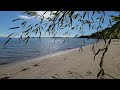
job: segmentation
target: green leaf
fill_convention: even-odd
[[[74,36],[75,39],[78,35],[75,35],[77,36]]]
[[[91,18],[94,23],[94,20],[91,16]]]
[[[8,36],[8,37],[12,36],[14,33],[13,33]]]
[[[26,25],[28,23],[24,21],[24,22],[21,23],[21,26],[23,26],[23,29]]]
[[[25,12],[25,13],[31,16],[37,16],[37,13],[32,11],[29,11]]]
[[[35,32],[36,35],[38,32],[38,27],[36,28],[31,32]]]
[[[19,20],[21,20],[21,18],[19,18],[12,21],[13,22]]]
[[[102,11],[104,16],[105,16],[105,11]]]
[[[63,34],[64,35],[68,34],[68,33],[68,31]]]
[[[22,37],[22,36],[20,36],[19,40],[21,43]]]
[[[112,23],[110,19],[109,18],[109,22],[112,27]]]
[[[6,45],[11,39],[10,37],[5,43],[4,45]]]
[[[38,26],[39,35],[39,39],[41,37],[41,33],[40,26]]]
[[[95,11],[93,11],[92,16],[95,14]]]
[[[70,22],[72,27],[72,18],[70,16]]]
[[[28,43],[30,37],[28,36],[23,40],[27,42],[24,43]]]
[[[104,22],[104,17],[102,20],[102,25]]]
[[[83,17],[84,18],[86,14],[86,12],[85,10]]]
[[[70,28],[73,30],[76,28],[74,27]]]
[[[91,24],[89,24],[89,31],[91,27]]]
[[[21,27],[12,27],[14,28],[9,28],[12,29],[16,29]]]
[[[89,11],[87,12],[88,18],[89,20]]]
[[[36,27],[38,24],[35,24]]]
[[[91,22],[87,20],[85,20],[85,23],[90,24]]]
[[[21,15],[27,13],[29,11],[23,11],[25,12],[21,13]]]
[[[32,27],[30,24],[29,26],[25,27],[27,28]]]

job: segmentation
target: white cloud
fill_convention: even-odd
[[[46,20],[48,17],[52,17],[55,15],[51,14],[51,11],[47,11],[46,14],[45,11],[31,11],[31,12],[36,12],[38,16],[37,18],[43,18],[43,16],[44,16],[44,20]],[[34,18],[35,16],[19,15],[19,18],[22,18],[22,19],[31,19]],[[58,12],[57,11],[52,11],[52,13]],[[44,13],[45,13],[45,14]],[[44,15],[43,14],[44,14]],[[50,14],[51,14],[51,15]]]
[[[50,11],[47,11],[45,14],[44,14],[44,12],[46,11],[35,11],[40,17],[41,19],[43,17],[43,13],[44,15],[44,20],[45,19],[47,19],[49,17],[53,17],[55,15],[50,15],[52,13]],[[57,12],[56,11],[52,11],[52,12],[53,13]]]
[[[26,19],[32,19],[34,17],[30,16],[32,17],[24,15],[19,15],[19,18]]]

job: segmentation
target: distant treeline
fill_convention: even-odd
[[[119,21],[117,22],[111,27],[106,28],[103,30],[101,30],[95,33],[91,33],[93,34],[86,36],[88,35],[84,36],[80,36],[79,38],[94,38],[99,39],[97,38],[104,39],[102,38],[109,39],[112,34],[112,38],[116,39],[120,38],[120,21]]]

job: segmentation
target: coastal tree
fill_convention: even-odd
[[[100,70],[97,75],[97,78],[102,78],[105,74],[108,75],[104,72],[103,63],[103,62],[105,54],[106,53],[111,42],[111,40],[118,31],[119,33],[120,27],[118,27],[108,36],[110,36],[108,40],[107,41],[105,36],[103,39],[105,43],[105,44],[103,48],[99,48],[99,50],[97,51],[95,51],[95,44],[99,41],[101,36],[99,32],[98,31],[103,29],[102,25],[103,25],[105,21],[105,17],[106,13],[105,11],[42,11],[42,13],[40,14],[36,11],[23,11],[22,15],[27,15],[34,18],[35,19],[39,19],[39,22],[32,24],[31,24],[25,19],[18,18],[12,21],[13,22],[21,21],[20,26],[16,26],[9,29],[21,29],[22,27],[23,31],[21,31],[21,36],[19,38],[20,42],[22,40],[26,42],[27,43],[29,41],[31,32],[32,33],[35,33],[37,36],[39,33],[39,39],[41,36],[42,30],[43,30],[50,35],[53,35],[51,36],[55,37],[59,29],[60,30],[65,30],[63,29],[68,28],[70,29],[63,34],[65,35],[69,35],[70,33],[69,31],[78,30],[79,32],[78,34],[73,37],[76,38],[82,35],[84,35],[85,30],[84,27],[88,26],[89,28],[89,30],[94,30],[99,33],[97,33],[97,39],[95,43],[93,45],[92,50],[94,54],[94,61],[97,54],[98,55],[101,51],[102,53],[102,55],[101,60],[99,66],[100,66]],[[120,21],[120,15],[118,16],[112,16],[112,14],[110,20],[109,18],[109,22],[108,26],[110,27],[114,24],[112,23],[115,22]],[[13,36],[18,35],[14,32],[8,36],[8,39],[5,44],[7,44]],[[46,16],[46,14],[49,14],[49,16]],[[96,15],[97,15],[97,17],[93,17]],[[118,12],[119,14],[119,11],[115,11]],[[66,36],[65,39],[67,38]],[[78,23],[75,23],[76,22]]]

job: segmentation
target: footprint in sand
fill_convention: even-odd
[[[11,74],[2,74],[6,76],[0,79],[6,79],[11,78],[7,75],[13,75]],[[31,69],[29,68],[25,68],[20,71],[25,71]],[[20,72],[15,72],[17,73],[21,72],[19,71]]]
[[[83,76],[76,72],[68,71],[67,74],[71,76],[69,77],[72,77],[77,79],[81,78],[84,79]]]
[[[3,74],[1,75],[7,76],[10,74]]]
[[[11,77],[8,77],[12,74],[2,74],[3,76],[4,77],[0,79],[7,79]]]
[[[52,78],[57,79],[58,79],[61,77],[57,74],[54,74],[54,76],[52,76]],[[59,77],[59,78],[58,78],[58,77]]]
[[[4,78],[0,78],[3,79],[7,79],[11,77],[2,77]]]
[[[35,64],[33,67],[40,66],[37,64]]]
[[[25,68],[20,71],[25,71],[31,69],[29,68]]]
[[[93,72],[90,71],[86,72],[88,74],[85,76],[91,76],[93,74],[91,73]]]

